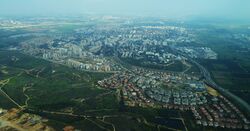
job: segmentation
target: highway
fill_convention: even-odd
[[[227,90],[226,90],[220,86],[215,83],[211,77],[210,73],[207,70],[207,69],[200,64],[199,63],[188,56],[184,54],[183,54],[175,49],[173,48],[171,49],[180,55],[186,58],[191,62],[197,66],[201,72],[204,78],[206,84],[212,87],[225,96],[231,100],[235,101],[233,102],[241,105],[243,106],[241,107],[244,107],[249,114],[250,112],[250,105],[243,100],[239,97],[235,95]]]

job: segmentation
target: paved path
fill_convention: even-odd
[[[171,48],[175,51],[180,55],[186,58],[191,62],[197,66],[200,70],[204,78],[206,84],[210,85],[212,87],[225,96],[226,96],[230,99],[237,103],[238,103],[244,107],[247,111],[248,112],[250,113],[250,105],[239,97],[235,95],[227,90],[226,90],[220,86],[215,83],[211,77],[210,73],[207,71],[205,67],[204,67],[196,61],[189,57],[190,56],[185,55],[178,51],[173,48]]]

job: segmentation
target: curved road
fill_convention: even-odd
[[[232,100],[240,104],[246,109],[249,114],[250,112],[250,105],[239,97],[235,95],[227,90],[226,90],[218,85],[213,81],[209,72],[200,64],[188,56],[183,54],[180,52],[172,48],[172,50],[173,50],[182,56],[186,58],[198,67],[202,73],[202,74],[205,79],[205,83],[211,86],[217,90],[222,94],[226,96]]]

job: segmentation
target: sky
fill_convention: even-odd
[[[61,15],[86,14],[90,13],[93,14],[116,15],[122,15],[145,16],[159,16],[173,18],[179,18],[193,16],[219,17],[235,19],[250,19],[250,0],[0,0],[0,15],[20,15],[18,16],[27,15]]]

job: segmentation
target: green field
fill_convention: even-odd
[[[81,113],[86,110],[90,110],[102,108],[107,108],[112,109],[118,107],[118,103],[115,96],[113,92],[110,93],[102,97],[97,96],[108,92],[108,91],[96,87],[97,81],[109,76],[111,74],[100,73],[80,72],[64,66],[55,64],[39,59],[34,58],[17,52],[1,51],[0,56],[4,56],[0,58],[0,64],[5,73],[1,73],[2,80],[9,79],[9,83],[2,87],[3,92],[4,91],[21,106],[25,105],[29,108],[49,110],[57,111],[61,110],[65,108],[72,108],[72,110]],[[27,95],[30,98],[27,102]],[[92,101],[96,101],[96,103],[90,102]],[[24,91],[25,87],[27,89]]]
[[[208,27],[206,31],[199,32],[198,38],[200,39],[200,43],[195,46],[205,46],[209,47],[213,50],[218,53],[218,60],[199,60],[200,63],[208,69],[216,83],[220,84],[219,85],[240,97],[246,101],[250,104],[250,98],[249,100],[250,92],[249,94],[250,88],[249,89],[250,81],[250,59],[249,50],[250,46],[249,42],[237,40],[231,38],[232,34],[243,33],[247,33],[246,29],[243,29],[239,27],[235,28],[229,28],[226,26],[221,27],[213,27],[213,29],[208,29]]]
[[[118,131],[129,130],[137,130],[141,131],[148,130],[157,130],[157,124],[155,121],[154,116],[163,116],[167,117],[169,114],[178,116],[176,112],[171,113],[166,110],[159,111],[152,109],[130,108],[120,111],[120,104],[117,99],[116,92],[102,89],[97,86],[97,81],[109,76],[112,74],[102,73],[98,73],[78,71],[65,66],[56,64],[40,59],[25,55],[15,51],[0,51],[0,70],[1,68],[0,80],[3,81],[8,80],[7,84],[2,86],[2,90],[19,105],[25,107],[25,111],[39,115],[49,119],[48,124],[58,130],[60,130],[67,125],[71,125],[79,129],[83,129],[96,131],[101,130],[113,130],[112,124]],[[1,93],[0,96],[1,100],[0,105],[1,108],[9,109],[18,106]],[[50,112],[66,112],[66,115],[49,113]],[[85,119],[79,115],[86,115],[91,116],[91,118]],[[160,126],[161,130],[167,130],[166,126]],[[78,115],[79,117],[70,116],[71,113]],[[103,118],[96,118],[97,115]],[[105,116],[113,116],[111,117],[104,118]],[[146,124],[144,118],[147,122]]]

